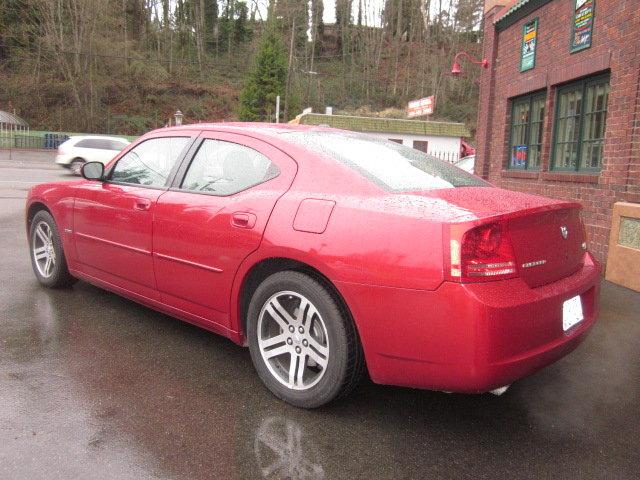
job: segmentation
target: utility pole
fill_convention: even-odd
[[[277,95],[276,100],[276,115],[275,117],[276,123],[279,123],[280,113],[280,95]]]
[[[316,26],[317,18],[313,18],[311,33],[312,33],[311,46],[311,52],[310,67],[309,71],[312,72],[314,71],[314,66],[315,48],[317,25]],[[311,104],[311,91],[312,77],[310,74],[307,89],[307,104]]]
[[[288,114],[290,89],[291,71],[293,60],[293,53],[295,30],[295,18],[294,16],[292,23],[291,35],[289,55],[289,62],[286,79],[286,84],[284,104],[284,121],[288,121]]]

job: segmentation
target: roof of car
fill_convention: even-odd
[[[201,123],[184,125],[176,127],[166,127],[160,130],[170,131],[183,130],[192,130],[196,129],[203,130],[223,130],[249,132],[265,135],[271,135],[271,136],[294,131],[327,130],[327,128],[310,125],[297,125],[285,123],[284,124],[253,122],[221,122],[217,123]]]
[[[221,122],[219,123],[201,123],[161,128],[147,133],[161,136],[163,132],[198,131],[212,131],[232,133],[249,136],[265,142],[274,145],[290,154],[295,156],[299,160],[314,158],[323,158],[316,155],[303,146],[292,142],[280,135],[293,132],[297,132],[320,131],[349,133],[336,129],[322,126],[283,124],[252,122]],[[306,155],[302,156],[296,155],[302,151],[305,151]]]
[[[127,139],[122,137],[113,136],[97,135],[73,135],[68,138],[73,139],[100,139],[115,140],[127,142],[131,142]]]

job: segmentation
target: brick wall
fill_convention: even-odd
[[[495,15],[502,11],[501,5],[496,5],[486,12],[484,54],[491,62],[491,69],[483,73],[480,83],[480,98],[477,135],[479,146],[476,161],[476,172],[501,187],[563,199],[577,200],[584,205],[583,217],[586,225],[591,249],[601,261],[606,259],[613,202],[619,201],[640,201],[640,18],[637,1],[597,0],[591,48],[573,54],[569,52],[574,0],[553,0],[500,32],[494,26]],[[550,171],[550,163],[555,97],[557,85],[606,71],[610,71],[610,92],[602,171],[597,175],[563,173]],[[546,89],[547,96],[540,172],[508,170],[510,97]],[[538,40],[535,69],[520,73],[519,68],[523,24],[538,17]]]

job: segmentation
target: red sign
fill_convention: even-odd
[[[410,101],[408,104],[407,115],[409,118],[433,114],[434,109],[435,105],[435,96],[430,96],[418,100]]]

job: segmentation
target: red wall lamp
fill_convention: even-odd
[[[474,57],[466,52],[463,51],[456,54],[452,65],[451,74],[454,76],[458,76],[462,73],[461,66],[458,59],[462,56],[465,56],[471,63],[479,65],[485,69],[489,68],[489,61],[486,59],[479,60]]]

